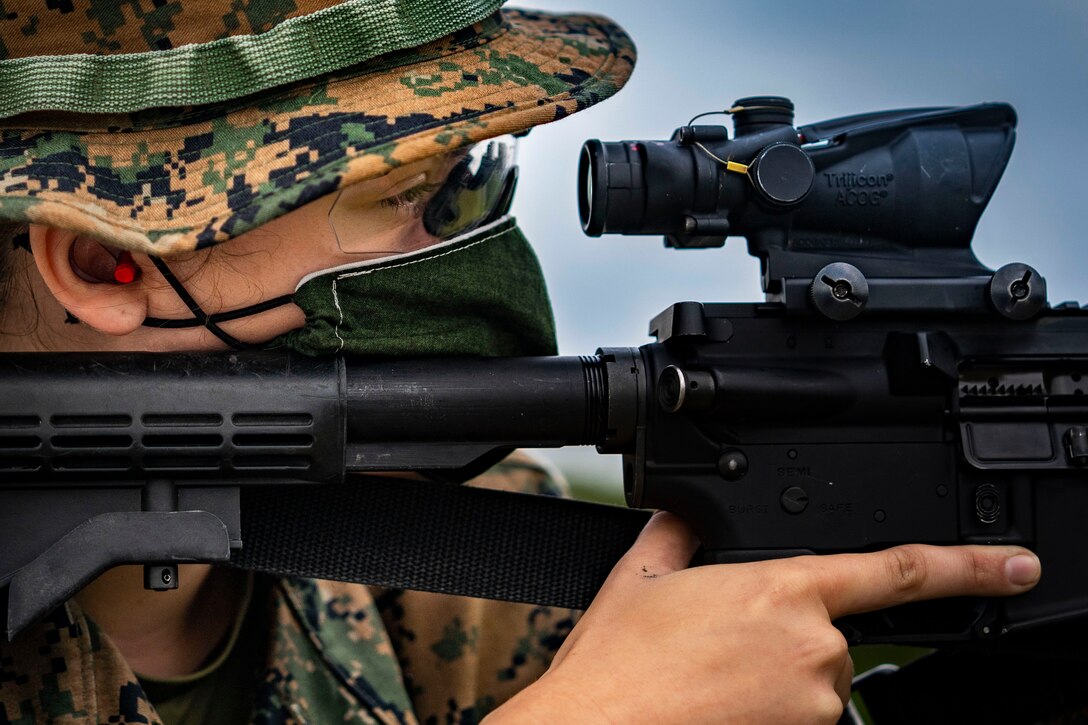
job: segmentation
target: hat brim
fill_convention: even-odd
[[[579,111],[614,94],[628,79],[636,57],[632,41],[621,29],[606,18],[505,10],[473,27],[418,48],[381,57],[349,71],[217,106],[154,110],[120,116],[35,113],[9,119],[0,133],[0,218],[46,224],[93,235],[108,243],[158,256],[169,256],[225,241],[348,184],[379,176],[398,166],[502,134],[516,133]]]

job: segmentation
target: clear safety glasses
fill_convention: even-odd
[[[328,221],[342,251],[357,255],[364,265],[372,260],[410,252],[466,234],[506,215],[510,207],[517,179],[516,137],[504,136],[472,146],[468,150],[397,169],[386,177],[349,186],[339,192],[330,206]],[[277,308],[292,301],[292,295],[285,295],[233,310],[212,314],[206,313],[162,259],[152,256],[152,262],[190,310],[192,317],[179,319],[145,318],[144,326],[175,329],[203,326],[234,349],[254,349],[262,347],[239,341],[218,324]],[[413,207],[411,216],[405,217],[404,207]]]
[[[433,242],[434,237],[442,242],[465,234],[505,216],[510,208],[517,181],[516,148],[518,139],[508,135],[482,142],[451,156],[437,157],[432,164],[394,181],[397,170],[377,187],[367,181],[341,189],[329,210],[328,219],[341,250],[368,260],[414,251]]]

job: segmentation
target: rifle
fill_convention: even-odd
[[[1088,312],[1075,303],[1048,306],[1044,278],[1023,263],[988,270],[971,253],[972,233],[1012,153],[1016,116],[1009,105],[891,111],[793,127],[792,103],[776,96],[738,100],[733,140],[723,126],[684,125],[667,141],[586,142],[580,164],[580,212],[586,233],[662,234],[674,248],[721,246],[728,235],[743,235],[761,263],[765,302],[737,304],[680,302],[651,321],[654,343],[581,357],[431,360],[308,359],[279,353],[0,355],[0,570],[10,638],[110,565],[144,563],[148,588],[177,587],[176,561],[230,562],[251,568],[456,592],[464,558],[429,582],[403,572],[424,560],[430,569],[460,532],[479,529],[474,511],[489,529],[507,518],[503,547],[535,525],[524,497],[478,492],[467,507],[457,508],[456,486],[399,479],[353,482],[355,473],[407,471],[461,481],[517,447],[593,446],[622,456],[628,506],[669,509],[688,521],[700,537],[706,562],[744,561],[802,554],[873,550],[901,543],[1006,543],[1027,546],[1040,555],[1046,575],[1032,592],[1002,600],[949,600],[863,615],[841,623],[852,642],[939,643],[1002,640],[1002,634],[1073,622],[1088,611],[1088,570],[1079,560],[1075,534],[1088,507]],[[491,580],[474,594],[583,607],[646,516],[555,502],[547,515],[578,520],[574,550],[607,529],[595,565],[554,574],[583,580],[562,594]],[[283,567],[274,558],[337,529],[356,512],[345,500],[380,488],[401,504],[403,517],[363,544],[360,531],[307,550],[305,566]],[[341,560],[382,544],[393,563],[381,574],[361,573]],[[394,556],[440,518],[449,534],[409,563]],[[407,537],[391,531],[429,505],[430,517]],[[537,541],[524,547],[529,564],[541,551]],[[262,537],[278,540],[276,553],[267,556]]]

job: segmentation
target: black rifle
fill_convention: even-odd
[[[461,480],[515,448],[587,445],[622,455],[628,505],[673,510],[695,527],[710,563],[879,548],[901,543],[1016,543],[1038,552],[1046,574],[1036,589],[1011,599],[950,601],[888,610],[842,623],[853,641],[926,642],[987,640],[1047,623],[1068,623],[1088,612],[1088,569],[1080,559],[1078,531],[1088,507],[1088,312],[1075,304],[1047,305],[1044,279],[1024,264],[989,271],[971,254],[971,234],[1011,155],[1016,117],[1009,105],[894,111],[793,128],[790,102],[769,96],[737,102],[735,139],[721,126],[684,126],[669,141],[587,142],[581,165],[581,209],[586,232],[663,233],[674,247],[720,246],[729,234],[743,234],[762,264],[766,302],[746,304],[678,303],[651,322],[657,342],[580,357],[478,360],[368,361],[302,358],[272,353],[7,355],[0,357],[0,584],[6,591],[10,637],[110,565],[144,563],[150,588],[175,587],[177,561],[226,561],[263,570],[283,569],[253,553],[262,526],[293,546],[345,525],[340,501],[369,487],[346,480],[357,472],[412,471]],[[362,575],[333,561],[345,553],[328,545],[296,572],[451,590],[416,579]],[[585,606],[612,559],[588,575],[593,581],[569,596],[527,595],[500,582],[483,594]],[[451,486],[398,479],[386,484],[407,494],[408,508]],[[621,518],[609,557],[617,555],[645,518]],[[506,534],[512,541],[532,522],[514,515]],[[471,528],[472,508],[445,526]],[[593,516],[579,524],[592,536]]]

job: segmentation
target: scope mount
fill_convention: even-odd
[[[1031,319],[1048,305],[1045,279],[1032,267],[1023,263],[1006,264],[995,272],[984,267],[976,275],[951,277],[868,277],[855,263],[857,258],[844,256],[837,258],[851,261],[833,261],[821,267],[811,276],[784,277],[776,279],[764,272],[763,279],[767,302],[781,304],[790,316],[816,314],[834,321],[846,321],[861,315],[907,313],[913,314],[997,315],[1016,321]],[[763,263],[764,270],[770,269],[770,264]]]

